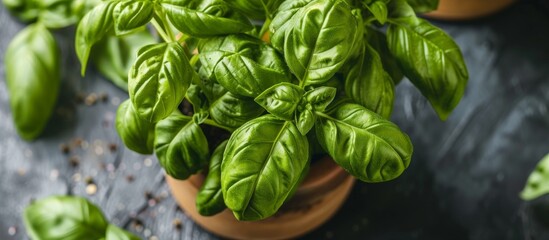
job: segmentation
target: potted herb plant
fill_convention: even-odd
[[[477,18],[484,17],[497,12],[511,5],[516,0],[482,0],[484,1],[476,0],[439,0],[439,4],[434,4],[438,1],[432,1],[433,5],[423,10],[436,10],[426,14],[427,17],[448,20],[468,20]]]
[[[290,1],[272,0],[252,1],[230,0],[122,0],[103,2],[88,13],[79,24],[76,33],[76,51],[85,72],[88,57],[94,45],[112,31],[119,36],[138,31],[150,23],[163,41],[140,48],[128,75],[128,90],[130,99],[121,104],[117,113],[116,128],[125,145],[134,151],[145,154],[155,153],[167,176],[168,182],[180,204],[191,216],[205,227],[221,235],[233,238],[287,238],[301,234],[319,225],[332,215],[341,204],[353,183],[348,174],[362,181],[373,183],[391,180],[399,176],[410,164],[413,148],[409,137],[389,120],[392,111],[396,85],[405,75],[429,101],[441,119],[446,119],[461,99],[468,79],[468,73],[459,48],[450,37],[440,29],[417,17],[414,9],[423,9],[424,5],[404,0],[304,0]],[[277,211],[290,208],[297,197],[304,204],[301,215],[292,215],[291,211]],[[313,203],[327,200],[326,207],[312,207]],[[246,226],[247,230],[228,231],[236,226]],[[280,221],[292,228],[280,231]],[[206,220],[202,215],[220,214]],[[379,29],[387,24],[386,34]]]

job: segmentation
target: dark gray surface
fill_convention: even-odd
[[[549,197],[527,203],[517,197],[528,175],[539,159],[549,151],[549,4],[535,4],[543,1],[523,1],[494,17],[466,23],[436,23],[450,33],[462,48],[471,76],[464,98],[447,122],[440,122],[428,104],[407,80],[398,86],[394,120],[412,138],[415,148],[412,164],[402,177],[394,181],[380,184],[357,184],[349,199],[338,214],[320,229],[305,237],[309,239],[549,239]],[[126,98],[126,94],[90,70],[84,79],[79,78],[79,65],[72,49],[71,29],[55,34],[63,50],[65,72],[62,96],[54,117],[43,136],[32,143],[21,141],[13,127],[4,77],[4,52],[10,40],[24,25],[17,22],[0,6],[0,239],[27,239],[21,220],[21,213],[30,200],[56,194],[73,194],[85,196],[100,206],[111,221],[145,238],[155,236],[159,239],[215,239],[215,237],[194,224],[184,213],[178,210],[163,179],[163,174],[154,157],[138,155],[122,147],[111,153],[108,144],[122,145],[112,125],[118,103]],[[92,106],[75,103],[76,93],[108,93],[109,100]],[[61,143],[73,144],[75,138],[81,138],[85,143],[65,155],[58,149]],[[99,190],[93,196],[86,193],[85,177],[92,177]],[[79,156],[80,166],[72,167],[68,160],[72,155]],[[183,224],[180,231],[173,226],[174,219],[180,219]],[[147,191],[160,200],[149,201],[145,196]],[[10,229],[16,228],[15,236],[9,234]],[[135,180],[128,181],[130,174]]]

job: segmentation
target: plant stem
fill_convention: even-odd
[[[162,11],[159,17],[161,21],[162,22],[164,27],[164,31],[168,33],[168,36],[172,42],[176,42],[177,41],[174,34],[173,33],[170,22],[167,20],[166,15],[164,12],[165,11]]]
[[[270,17],[267,17],[259,33],[259,38],[262,39],[264,34],[268,31],[272,20],[271,19]]]
[[[154,17],[151,22],[154,27],[155,28],[157,32],[165,42],[171,42],[169,37],[167,36],[162,27]]]
[[[232,133],[234,130],[234,129],[224,126],[221,125],[214,121],[215,120],[209,119],[205,119],[203,123],[208,125],[220,128],[228,131]]]

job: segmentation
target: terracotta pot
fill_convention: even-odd
[[[313,164],[308,175],[296,192],[292,199],[285,203],[276,215],[265,220],[253,222],[237,221],[231,211],[226,210],[212,217],[204,217],[197,212],[195,200],[198,191],[204,180],[204,175],[198,174],[184,181],[174,179],[168,176],[166,178],[172,193],[179,205],[193,220],[204,228],[218,235],[233,239],[286,239],[293,238],[306,233],[321,225],[334,215],[348,196],[355,181],[352,177],[329,158],[325,158]]]
[[[486,16],[497,12],[512,4],[515,0],[440,0],[438,10],[431,12],[425,14],[426,17],[439,19],[446,20],[468,20],[472,19]]]

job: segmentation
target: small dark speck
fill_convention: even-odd
[[[112,152],[113,152],[117,151],[118,147],[118,145],[114,143],[110,143],[108,146],[109,150]]]
[[[181,220],[179,218],[175,218],[177,219],[174,219],[172,223],[174,227],[178,230],[181,230],[183,225]]]
[[[94,181],[92,177],[88,176],[84,179],[84,181],[86,184],[90,184],[94,183]]]
[[[131,183],[132,182],[134,181],[134,176],[132,175],[127,175],[126,178],[127,181]]]
[[[59,146],[61,152],[65,154],[66,154],[70,153],[70,149],[71,150],[69,146],[67,144],[63,143]]]
[[[79,165],[80,161],[78,156],[74,155],[70,157],[69,160],[69,164],[73,167],[77,167]]]
[[[108,94],[106,93],[102,93],[99,95],[99,99],[103,102],[107,102],[109,98]]]
[[[143,195],[147,198],[145,199],[153,199],[154,197],[154,196],[151,192],[147,191],[143,193],[145,194]]]

